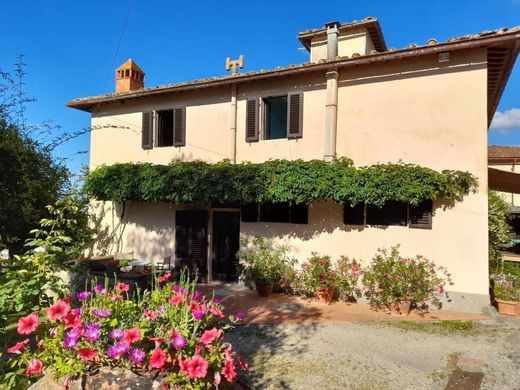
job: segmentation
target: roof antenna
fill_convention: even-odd
[[[233,60],[229,57],[226,58],[226,71],[232,70],[231,71],[233,76],[238,74],[238,68],[243,69],[244,67],[244,56],[240,55],[238,60]]]

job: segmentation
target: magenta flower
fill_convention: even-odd
[[[181,349],[187,346],[187,343],[185,337],[182,335],[177,335],[173,340],[172,344],[175,348],[180,349]]]
[[[81,301],[86,301],[91,296],[91,292],[89,291],[81,291],[76,293],[76,298]]]
[[[200,300],[202,297],[202,293],[199,291],[195,291],[195,293],[193,295],[193,299],[196,300]]]
[[[108,309],[93,309],[92,312],[93,315],[99,318],[107,318],[111,316],[112,316],[112,311]]]
[[[178,293],[180,290],[180,285],[177,284],[173,286],[172,289],[175,293]]]
[[[123,330],[119,329],[114,329],[109,332],[108,336],[113,339],[119,339],[123,337]]]
[[[202,319],[204,315],[204,312],[199,310],[194,310],[192,313],[193,316],[195,320],[199,320],[198,321]]]
[[[100,338],[100,334],[101,324],[99,323],[91,323],[86,325],[85,324],[83,336],[86,340],[90,342],[94,342],[98,340]]]
[[[139,363],[143,362],[146,356],[146,354],[144,350],[139,348],[131,348],[128,352],[128,358],[134,363]]]
[[[81,308],[77,307],[79,308],[72,308],[71,311],[75,317],[80,317],[82,313],[82,312]]]
[[[157,312],[161,314],[165,313],[166,312],[166,308],[164,306],[160,306],[157,308]]]
[[[101,295],[105,295],[106,294],[106,290],[103,284],[98,284],[94,287],[94,291],[99,294]]]
[[[125,343],[119,342],[118,342],[108,348],[107,353],[108,357],[112,359],[117,359],[124,355],[128,350],[129,349],[129,345]]]
[[[241,320],[240,321],[244,319],[245,315],[243,312],[239,311],[238,310],[235,314],[235,318],[236,316],[237,320]]]
[[[215,296],[213,300],[215,304],[219,304],[221,301],[220,297]]]
[[[63,346],[66,349],[71,349],[75,348],[79,341],[79,337],[73,337],[67,333],[70,333],[68,332],[67,332],[64,337]]]
[[[78,338],[78,339],[82,336],[83,330],[80,328],[72,328],[66,332],[66,336],[73,338]]]

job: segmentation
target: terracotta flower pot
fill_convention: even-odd
[[[509,301],[498,299],[496,299],[497,304],[499,313],[501,314],[513,316],[518,315],[520,315],[520,308],[519,310],[520,303],[516,301]]]
[[[273,284],[268,284],[270,283],[265,284],[255,283],[256,289],[257,292],[259,296],[265,297],[269,297],[271,295],[273,287]]]
[[[329,304],[333,302],[335,290],[335,286],[330,288],[322,288],[318,289],[315,293],[316,299],[320,302]]]
[[[404,301],[394,305],[391,309],[391,313],[392,315],[401,316],[406,316],[409,314],[411,307],[411,300],[406,300]]]

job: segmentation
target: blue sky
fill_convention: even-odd
[[[447,0],[343,1],[269,0],[244,2],[140,0],[96,0],[82,1],[35,0],[31,1],[7,1],[2,4],[3,17],[0,26],[0,69],[11,71],[17,55],[25,55],[27,91],[38,100],[29,106],[28,121],[35,124],[50,119],[70,132],[89,127],[90,114],[64,107],[67,101],[74,98],[97,95],[114,91],[114,69],[128,58],[132,58],[146,71],[146,87],[226,74],[224,66],[226,56],[245,55],[246,70],[256,70],[301,63],[309,60],[296,38],[298,31],[321,27],[326,22],[337,20],[342,22],[374,16],[380,19],[388,47],[402,48],[411,42],[422,44],[432,37],[443,40],[456,36],[520,24],[520,0]],[[489,144],[520,145],[520,64],[516,65],[502,98],[494,128],[489,131]],[[75,154],[89,149],[88,136],[83,136],[57,150],[60,157],[74,156],[67,162],[73,170],[88,162],[88,154]]]

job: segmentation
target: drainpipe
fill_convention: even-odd
[[[338,42],[339,30],[340,22],[331,22],[324,25],[327,29],[327,60],[335,60],[338,55]]]
[[[325,131],[324,161],[333,161],[336,156],[336,144],[337,122],[338,87],[338,78],[339,74],[337,70],[333,71],[326,72],[327,83],[326,86],[326,108]]]
[[[237,86],[234,82],[231,86],[231,113],[230,136],[230,147],[229,158],[232,164],[236,164],[236,152],[237,120]]]

